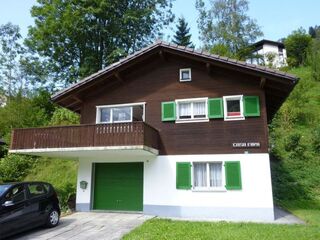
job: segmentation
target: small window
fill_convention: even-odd
[[[188,69],[180,69],[180,81],[182,82],[187,81],[191,81],[191,68],[186,68]]]
[[[186,99],[176,100],[177,108],[177,122],[188,121],[208,120],[207,102],[208,98],[200,98],[198,99]]]
[[[242,95],[238,95],[236,96],[227,96],[223,97],[224,101],[224,116],[225,120],[242,120],[244,119],[243,108],[243,97]]]
[[[222,162],[205,162],[207,163],[199,162],[195,162],[197,163],[193,163],[193,183],[194,189],[204,190],[206,189],[210,190],[210,189],[214,190],[215,189],[223,189],[223,171]]]
[[[47,194],[47,189],[42,185],[44,184],[38,183],[31,183],[33,184],[28,184],[28,189],[30,196],[30,198],[32,198],[40,196]]]

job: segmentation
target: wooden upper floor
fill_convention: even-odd
[[[127,133],[116,136],[122,139],[118,144],[128,144],[145,143],[159,150],[159,154],[214,154],[237,153],[263,153],[268,152],[268,131],[267,124],[281,105],[294,86],[297,79],[293,76],[264,68],[256,67],[224,58],[220,61],[206,58],[204,53],[195,53],[187,49],[172,49],[171,45],[165,46],[158,44],[123,60],[63,91],[56,94],[52,99],[57,103],[81,114],[81,120],[82,130],[71,130],[79,127],[64,127],[41,130],[19,130],[15,131],[11,149],[33,147],[16,145],[15,140],[23,138],[20,131],[24,131],[26,135],[31,134],[33,139],[37,131],[40,137],[42,131],[52,138],[55,131],[61,133],[60,137],[50,143],[48,147],[60,147],[59,142],[68,135],[65,142],[70,142],[64,147],[75,146],[76,140],[81,145],[97,146],[114,144],[116,137],[107,131],[108,135],[99,135],[99,129],[140,124],[145,130],[138,140],[134,140],[133,133]],[[82,135],[81,131],[88,131],[88,135]],[[146,131],[149,131],[146,138]]]

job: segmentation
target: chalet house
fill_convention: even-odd
[[[274,68],[279,68],[287,66],[287,55],[285,47],[283,43],[264,39],[251,45],[252,48],[251,57],[246,60],[247,63],[270,66]]]
[[[274,215],[268,147],[268,124],[294,87],[298,79],[294,76],[278,71],[159,41],[55,94],[51,99],[56,103],[81,115],[81,124],[76,126],[65,126],[14,130],[10,152],[15,153],[74,159],[79,161],[76,204],[77,211],[105,210],[110,211],[136,211],[154,215],[172,217],[209,218],[247,220],[274,220]]]

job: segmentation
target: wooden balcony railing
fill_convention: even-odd
[[[158,137],[159,139],[158,131],[144,122],[133,122],[131,123],[97,124],[93,125],[79,125],[65,126],[38,128],[16,129],[13,131],[11,145],[11,150],[31,149],[54,148],[88,147],[115,146],[121,146],[144,145],[158,150]]]

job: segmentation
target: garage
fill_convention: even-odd
[[[95,163],[94,168],[94,194],[93,209],[98,210],[134,211],[143,211],[143,162],[135,162],[133,163]]]

